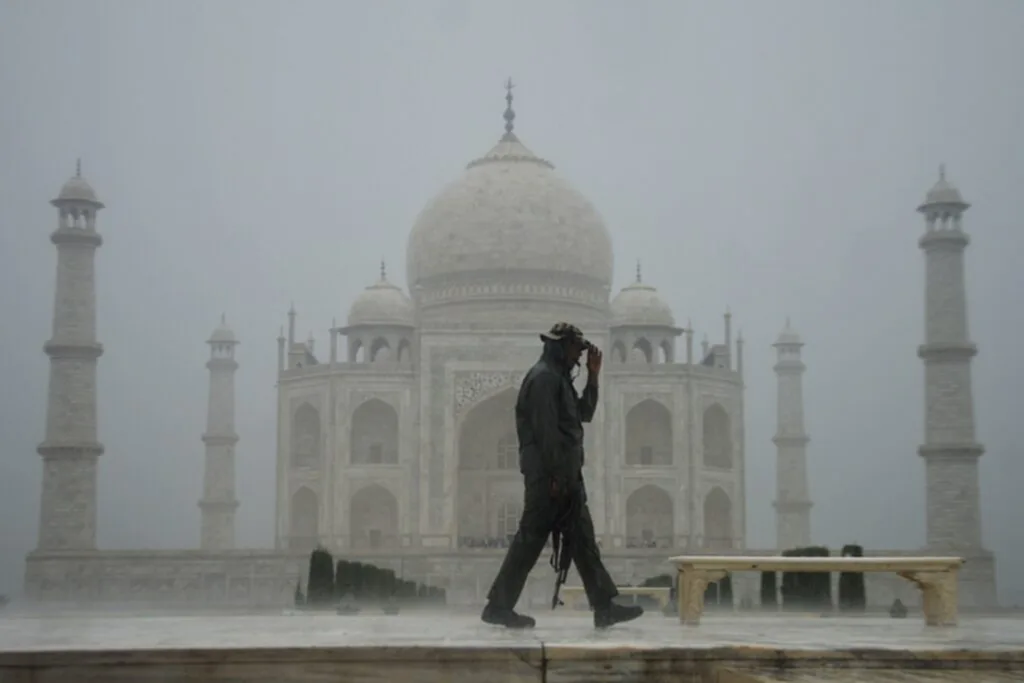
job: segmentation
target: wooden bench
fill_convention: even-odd
[[[957,622],[957,604],[958,572],[965,560],[958,557],[802,557],[678,556],[669,559],[678,569],[678,608],[680,620],[683,624],[698,625],[702,614],[705,589],[709,583],[722,579],[730,572],[758,571],[789,572],[892,572],[913,583],[922,591],[922,610],[927,624],[933,626],[954,626]]]
[[[621,596],[648,596],[658,601],[660,608],[664,609],[671,599],[671,589],[667,587],[620,586],[616,588]],[[586,604],[587,599],[583,586],[562,586],[560,594],[569,608],[575,609],[582,604]]]

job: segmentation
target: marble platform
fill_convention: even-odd
[[[1024,618],[966,618],[955,628],[928,628],[916,619],[709,615],[699,628],[682,627],[676,620],[655,613],[603,632],[594,630],[588,613],[538,612],[538,628],[528,632],[512,632],[480,623],[475,616],[420,612],[389,616],[377,614],[346,616],[328,614],[196,616],[0,616],[0,683],[140,682],[229,681],[233,683],[333,682],[502,683],[636,682],[735,683],[846,683],[997,683],[1024,682]]]

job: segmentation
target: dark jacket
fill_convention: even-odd
[[[521,385],[515,409],[517,432],[520,448],[520,469],[528,479],[538,476],[557,480],[570,488],[578,482],[584,461],[583,423],[591,421],[596,410],[599,392],[596,383],[588,383],[581,396],[577,394],[569,370],[546,352],[542,357],[527,373]]]

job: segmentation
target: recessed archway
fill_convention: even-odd
[[[642,548],[672,547],[674,539],[674,506],[671,496],[663,489],[651,483],[634,491],[626,500],[626,523],[627,547]]]
[[[476,405],[463,418],[458,435],[457,512],[459,544],[464,546],[477,547],[497,546],[504,543],[494,524],[503,503],[522,498],[522,479],[518,465],[518,444],[515,434],[514,408],[517,395],[516,388],[510,387]]]
[[[351,499],[350,512],[350,525],[351,545],[355,548],[394,548],[399,546],[399,516],[397,498],[386,488],[377,484],[371,484],[359,490]]]
[[[353,465],[382,465],[397,464],[399,457],[399,421],[398,414],[394,407],[382,400],[374,398],[364,402],[353,412],[351,421],[350,458]]]
[[[724,408],[716,402],[704,411],[702,423],[703,435],[703,460],[705,466],[722,469],[732,469],[731,422]]]
[[[663,404],[653,399],[645,399],[630,409],[626,416],[626,428],[625,432],[626,448],[626,465],[644,467],[670,466],[673,461],[673,442],[671,414]]]
[[[703,507],[704,525],[704,547],[711,548],[730,549],[733,545],[733,533],[732,504],[729,497],[721,487],[714,487],[705,498]]]
[[[321,435],[321,421],[319,411],[307,402],[303,402],[294,414],[292,421],[291,446],[291,462],[294,467],[316,467],[320,465],[322,452]]]

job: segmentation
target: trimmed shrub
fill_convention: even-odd
[[[777,577],[776,572],[771,572],[767,571],[761,573],[761,581],[760,592],[762,609],[769,611],[775,611],[778,607],[777,582]]]
[[[865,578],[863,572],[841,572],[838,581],[838,602],[840,611],[855,612],[863,612],[866,608],[866,599]],[[844,545],[841,552],[843,557],[863,557],[863,548],[857,544]]]
[[[306,604],[313,606],[326,606],[334,603],[335,586],[334,563],[330,552],[321,546],[316,548],[311,554],[309,565],[309,574],[307,584]]]
[[[782,595],[783,609],[790,610],[831,610],[833,606],[831,592],[831,577],[829,572],[784,572],[782,578],[781,591]],[[781,553],[785,557],[829,557],[830,553],[827,547],[809,547],[788,550]]]
[[[305,606],[306,601],[305,596],[302,591],[301,584],[301,580],[297,581],[294,593],[294,605],[297,607],[301,607]]]

